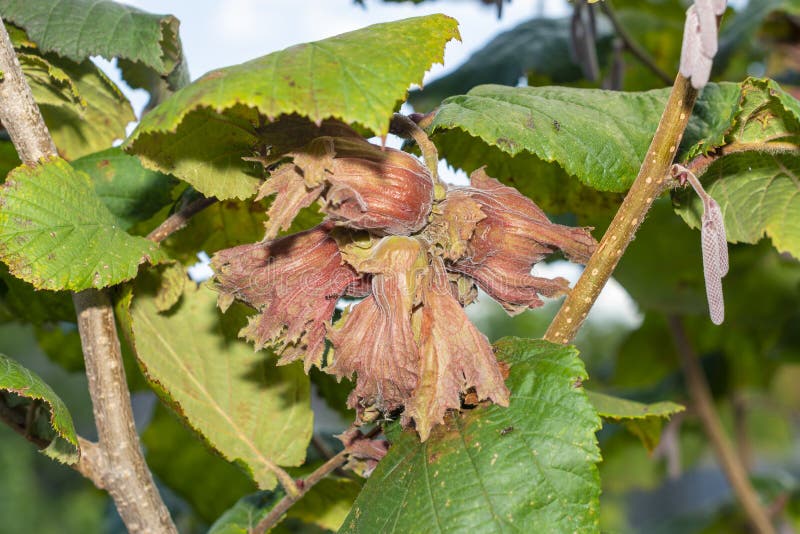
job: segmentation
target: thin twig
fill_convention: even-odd
[[[318,434],[313,434],[311,439],[311,443],[314,447],[324,458],[329,460],[335,456],[334,452],[325,442]]]
[[[188,222],[190,218],[207,207],[218,201],[215,197],[201,197],[187,204],[164,220],[158,227],[148,234],[146,238],[159,244],[171,235],[184,227]]]
[[[646,50],[639,45],[627,31],[618,18],[614,9],[609,0],[606,0],[600,4],[604,13],[609,19],[615,31],[624,44],[628,51],[667,85],[669,85],[672,81],[668,73],[667,73],[657,65],[653,59]]]
[[[300,493],[295,497],[288,495],[284,496],[266,516],[252,529],[250,534],[263,534],[275,526],[292,505],[302,498],[311,488],[327,476],[345,464],[351,451],[346,447],[334,456],[304,479],[298,482],[298,486]],[[378,435],[382,430],[381,426],[377,426],[360,439],[371,439]]]
[[[124,372],[121,352],[111,300],[106,292],[87,290],[73,295],[95,419],[99,437],[97,448],[89,447],[87,458],[91,463],[77,469],[87,475],[99,486],[106,489],[113,499],[123,521],[130,532],[178,532],[146,466],[134,424],[132,409]],[[0,18],[0,70],[4,74],[0,86],[0,120],[8,131],[21,160],[25,165],[34,166],[45,160],[58,156],[55,146],[22,72],[5,27]]]
[[[685,167],[698,176],[703,175],[714,162],[723,157],[733,154],[745,152],[758,152],[777,155],[779,154],[800,155],[800,145],[794,142],[788,141],[767,141],[765,142],[736,142],[730,143],[718,148],[709,154],[697,156],[688,162]]]
[[[733,419],[734,431],[736,438],[736,448],[740,461],[748,473],[752,470],[754,456],[747,425],[747,421],[749,408],[747,398],[740,392],[735,392],[732,396],[731,401],[733,412]]]
[[[715,452],[724,473],[753,527],[761,534],[771,534],[775,532],[765,510],[761,505],[758,495],[750,482],[746,469],[725,432],[713,402],[709,387],[694,350],[687,336],[681,318],[671,315],[668,322],[677,349],[681,357],[689,393],[693,406],[701,421],[704,430]]]
[[[565,344],[572,341],[602,289],[612,274],[618,262],[653,203],[668,186],[668,172],[687,125],[698,93],[687,78],[678,74],[653,139],[642,164],[637,177],[596,250],[586,265],[583,273],[551,323],[544,337],[548,341]]]

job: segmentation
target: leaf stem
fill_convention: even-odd
[[[298,483],[299,493],[296,497],[289,495],[284,496],[266,516],[252,529],[250,534],[263,534],[267,532],[277,524],[290,507],[303,497],[311,488],[327,476],[345,464],[350,451],[347,446],[341,451],[332,457],[324,464],[311,473],[310,475]],[[382,430],[381,426],[377,426],[360,439],[371,439],[378,435]]]
[[[718,414],[714,406],[709,387],[695,352],[687,336],[681,319],[676,316],[669,316],[668,322],[677,349],[681,357],[690,397],[704,429],[720,463],[723,471],[754,529],[761,534],[771,534],[775,532],[765,510],[760,504],[758,495],[751,484],[745,467],[725,432]]]
[[[87,446],[87,462],[81,461],[76,469],[91,479],[98,487],[106,489],[113,499],[123,521],[130,532],[153,532],[176,533],[176,528],[147,468],[135,429],[129,391],[126,383],[121,352],[111,300],[105,291],[88,290],[73,295],[95,419],[99,437],[98,446]],[[7,130],[24,165],[33,166],[44,160],[59,156],[55,146],[24,76],[2,19],[0,19],[0,70],[4,74],[0,86],[0,119]]]
[[[668,185],[670,167],[687,125],[698,94],[687,78],[678,74],[673,85],[668,101],[637,177],[594,253],[589,260],[580,278],[546,331],[544,339],[553,342],[566,344],[572,341],[602,289],[612,274],[622,255],[631,241],[654,201],[664,192]]]
[[[716,161],[721,158],[732,154],[744,152],[757,152],[773,154],[785,154],[800,155],[800,146],[796,142],[786,141],[768,141],[764,142],[735,142],[727,144],[706,155],[700,155],[694,158],[684,166],[698,177],[704,174],[711,165]]]
[[[669,75],[662,69],[658,66],[648,52],[635,41],[622,24],[609,0],[606,0],[599,5],[604,13],[609,19],[615,31],[628,50],[635,57],[646,67],[650,70],[668,86],[672,81]]]

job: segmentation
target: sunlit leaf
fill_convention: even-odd
[[[382,135],[387,134],[391,115],[412,83],[420,83],[425,72],[433,63],[442,61],[444,45],[458,36],[456,21],[443,15],[432,15],[372,26],[320,41],[299,45],[240,64],[210,72],[173,95],[145,116],[126,144],[128,150],[139,155],[146,166],[174,174],[187,181],[204,194],[221,198],[246,198],[255,192],[260,172],[256,164],[242,161],[242,157],[263,153],[265,143],[260,136],[265,123],[284,115],[297,114],[319,124],[325,119],[336,118]]]
[[[22,166],[10,174],[0,193],[0,257],[9,267],[10,273],[41,289],[78,291],[92,287],[106,287],[132,278],[136,275],[139,265],[144,262],[157,263],[167,258],[154,242],[125,233],[115,217],[97,196],[88,175],[75,170],[66,161],[54,159],[32,168]]]
[[[32,41],[45,52],[52,52],[79,63],[92,56],[102,56],[108,59],[121,58],[124,78],[134,87],[150,88],[144,81],[144,76],[166,78],[174,86],[180,86],[188,77],[183,60],[180,40],[178,34],[179,20],[171,15],[158,15],[147,13],[136,8],[108,0],[57,0],[53,1],[27,0],[0,0],[0,10],[4,19],[24,28]]]
[[[250,345],[237,339],[237,332],[245,323],[243,307],[234,307],[223,316],[216,306],[217,294],[209,288],[188,286],[178,305],[165,314],[158,311],[153,280],[146,277],[136,287],[130,312],[132,333],[137,357],[146,377],[159,393],[203,440],[225,458],[244,467],[262,489],[272,489],[277,482],[270,465],[295,466],[303,462],[312,431],[312,414],[309,401],[310,387],[308,378],[298,365],[275,367],[273,356],[265,352],[254,353]]]
[[[684,411],[685,407],[673,402],[665,401],[647,404],[588,390],[587,396],[599,415],[604,419],[623,424],[635,435],[639,437],[645,447],[651,451],[657,446],[659,441],[663,422],[675,414]]]

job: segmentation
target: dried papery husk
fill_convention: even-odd
[[[223,310],[233,297],[250,305],[260,312],[250,318],[248,325],[241,330],[240,335],[253,342],[257,351],[267,345],[275,347],[281,355],[279,365],[303,358],[306,370],[313,365],[321,366],[325,346],[326,326],[330,322],[337,300],[353,288],[358,288],[363,284],[362,276],[342,261],[337,244],[329,235],[332,226],[326,223],[308,231],[277,239],[225,249],[217,253],[212,260],[220,295],[220,303]]]
[[[581,262],[587,261],[597,244],[589,229],[564,226],[552,223],[541,209],[515,189],[505,186],[478,169],[471,176],[471,187],[458,189],[459,194],[467,196],[478,204],[485,217],[476,222],[474,230],[462,257],[448,264],[448,269],[469,276],[477,282],[478,286],[500,303],[511,314],[541,306],[543,302],[540,297],[554,297],[568,292],[568,282],[562,278],[550,279],[532,276],[532,267],[559,248],[569,260]]]
[[[335,144],[336,156],[333,163],[333,172],[328,177],[329,187],[323,195],[324,203],[322,210],[332,220],[345,227],[371,231],[380,235],[410,235],[422,229],[425,225],[433,203],[433,183],[430,171],[416,157],[396,149],[378,147],[369,143],[348,139],[337,139]]]
[[[461,396],[473,387],[478,400],[489,400],[504,407],[508,405],[509,395],[489,341],[470,321],[461,305],[452,293],[452,287],[441,258],[434,257],[422,290],[422,306],[416,313],[420,314],[419,324],[420,366],[419,383],[407,405],[403,417],[406,422],[413,420],[421,439],[426,440],[434,426],[443,422],[447,409],[459,410],[461,404]]]
[[[292,160],[278,166],[259,190],[258,199],[276,195],[268,214],[267,237],[271,238],[289,227],[301,209],[310,205],[318,199],[322,203],[321,211],[338,225],[353,229],[368,230],[379,235],[409,235],[418,231],[425,225],[433,203],[433,182],[429,169],[413,156],[395,149],[378,147],[361,138],[349,137],[318,137],[303,148],[285,155]]]
[[[357,375],[355,387],[348,400],[348,405],[357,410],[374,405],[381,411],[390,412],[404,406],[417,386],[419,369],[419,353],[411,323],[411,316],[420,278],[426,269],[425,251],[421,242],[411,237],[392,236],[384,238],[374,248],[370,257],[362,261],[361,269],[372,274],[372,293],[359,303],[328,331],[333,348],[333,364],[326,370],[339,377],[351,377]]]

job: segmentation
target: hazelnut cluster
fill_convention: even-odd
[[[507,406],[509,394],[489,342],[468,319],[463,307],[475,300],[479,286],[511,314],[542,305],[541,296],[553,297],[568,291],[567,280],[531,276],[532,266],[559,248],[572,260],[584,263],[597,245],[587,229],[554,225],[532,201],[477,169],[471,176],[471,187],[444,188],[433,170],[408,153],[371,144],[357,135],[321,136],[288,154],[287,161],[274,168],[258,195],[275,197],[269,211],[265,240],[220,251],[212,259],[223,310],[236,298],[258,310],[240,334],[259,347],[270,346],[280,355],[280,365],[303,358],[307,371],[313,364],[338,377],[356,377],[356,385],[347,402],[361,416],[365,411],[400,412],[403,425],[414,425],[423,441],[450,409],[460,409],[463,396],[473,392],[477,398]],[[308,231],[277,238],[279,231],[287,229],[300,210],[317,202],[327,219]],[[331,323],[337,301],[346,296],[363,298]]]

